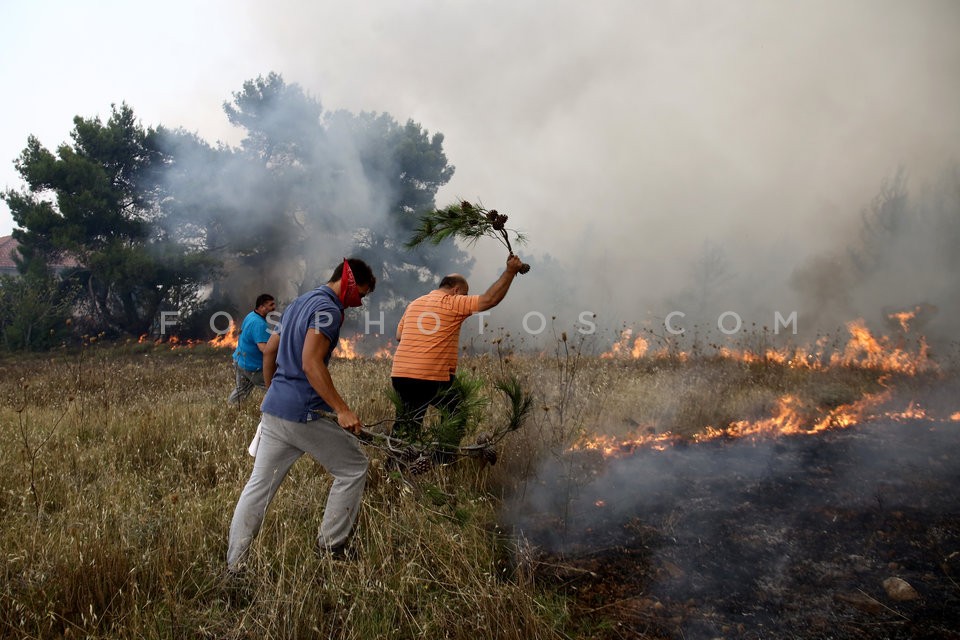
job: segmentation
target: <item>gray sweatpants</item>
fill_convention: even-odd
[[[293,463],[305,453],[321,464],[334,478],[325,506],[319,532],[318,542],[321,547],[335,548],[346,541],[356,520],[366,479],[368,460],[356,438],[333,421],[324,418],[304,423],[294,422],[264,413],[261,418],[261,436],[252,473],[240,496],[230,528],[227,563],[229,569],[237,569],[245,558],[251,544],[259,531],[266,512],[280,485]]]
[[[265,382],[262,370],[256,371],[249,371],[241,368],[235,364],[234,366],[236,383],[227,400],[228,404],[233,405],[237,405],[251,393],[254,387],[265,388]]]

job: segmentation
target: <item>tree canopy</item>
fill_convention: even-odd
[[[164,302],[172,295],[183,295],[183,289],[196,288],[210,273],[211,261],[198,250],[165,237],[163,230],[163,193],[156,179],[159,170],[168,159],[157,147],[157,131],[141,127],[129,105],[113,106],[110,120],[75,118],[71,144],[63,143],[53,154],[33,136],[15,164],[27,187],[21,191],[9,190],[3,195],[19,228],[13,231],[22,255],[21,272],[47,273],[54,260],[68,255],[77,266],[65,276],[79,285],[77,303],[92,330],[140,334],[148,332]]]
[[[381,275],[374,307],[385,311],[388,322],[396,321],[405,302],[424,291],[426,282],[451,271],[469,271],[471,260],[453,244],[410,252],[403,245],[415,226],[417,213],[434,207],[437,190],[448,182],[455,171],[444,154],[442,133],[431,134],[412,120],[402,124],[386,113],[325,111],[319,100],[306,94],[297,84],[287,85],[277,73],[249,81],[223,106],[230,122],[244,129],[245,135],[239,153],[252,166],[257,165],[256,178],[246,183],[257,184],[260,194],[270,194],[268,203],[259,202],[258,207],[232,219],[238,223],[258,228],[259,243],[254,254],[263,269],[278,269],[278,261],[287,263],[281,270],[299,292],[323,282],[337,259],[349,254],[367,259]],[[269,219],[268,229],[258,222]]]
[[[438,277],[452,271],[469,272],[472,262],[455,244],[411,250],[404,248],[420,213],[435,207],[435,194],[454,175],[443,149],[444,136],[409,120],[402,124],[386,113],[325,111],[318,99],[274,73],[245,82],[223,106],[228,121],[244,131],[240,146],[214,145],[181,128],[144,128],[128,105],[112,106],[110,119],[75,117],[70,141],[50,151],[31,135],[15,165],[26,187],[2,193],[18,227],[14,232],[22,254],[21,271],[45,278],[53,266],[67,256],[76,267],[60,274],[73,284],[75,315],[86,320],[85,330],[141,335],[156,326],[159,311],[197,301],[203,286],[212,285],[202,296],[227,300],[243,307],[251,289],[268,288],[283,299],[323,283],[339,259],[350,254],[366,259],[377,271],[379,284],[371,312],[385,311],[387,334],[408,300],[432,286]]]

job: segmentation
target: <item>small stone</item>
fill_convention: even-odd
[[[906,581],[898,577],[890,577],[883,581],[883,586],[890,598],[897,601],[910,601],[919,599],[919,593]]]

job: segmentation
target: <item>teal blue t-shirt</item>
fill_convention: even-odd
[[[259,343],[266,343],[270,337],[267,320],[252,310],[244,319],[242,324],[237,347],[233,355],[233,359],[237,366],[247,371],[260,371],[263,367],[263,355],[257,345]]]

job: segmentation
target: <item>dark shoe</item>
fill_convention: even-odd
[[[357,549],[347,542],[334,547],[327,547],[321,546],[319,542],[316,542],[314,548],[315,553],[320,559],[326,557],[336,562],[342,562],[356,560],[359,556]]]
[[[255,589],[251,578],[245,566],[235,569],[226,569],[221,575],[219,579],[219,585],[229,604],[236,606],[244,606],[249,603],[253,595]]]

